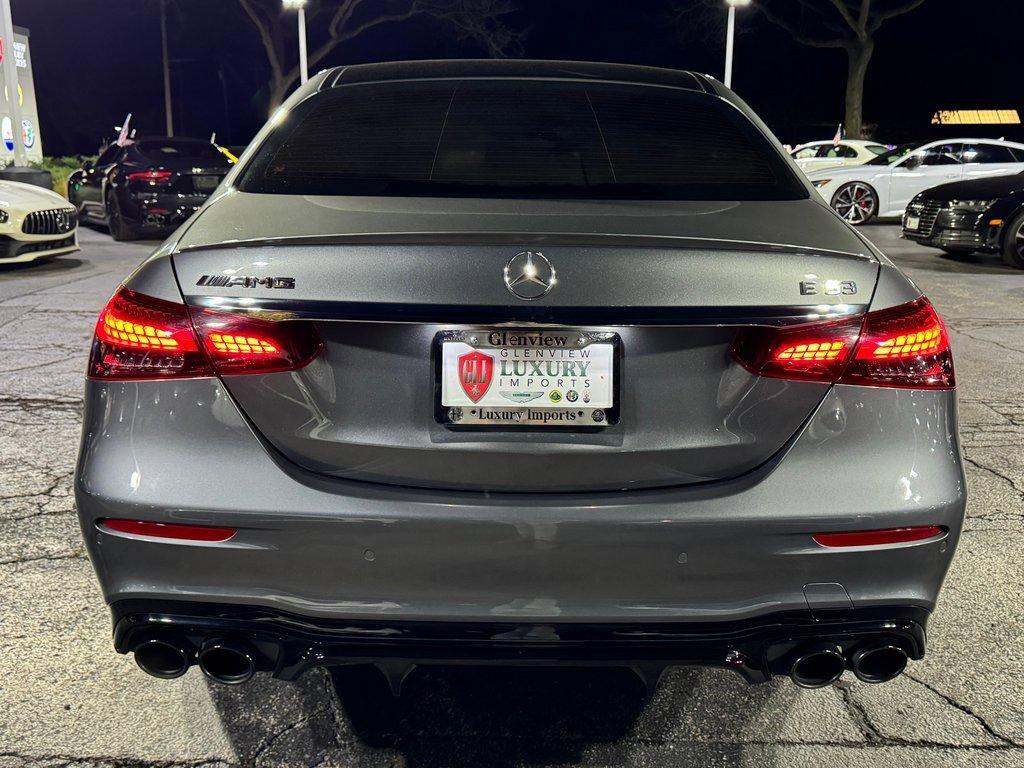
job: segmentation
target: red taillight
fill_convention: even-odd
[[[955,386],[953,363],[947,332],[940,318],[926,298],[922,297],[915,301],[889,309],[867,313],[855,355],[841,378],[841,383],[896,387],[946,389]]]
[[[125,519],[103,519],[96,522],[100,528],[115,532],[159,538],[206,542],[221,542],[229,540],[236,534],[236,529],[221,527],[163,523]]]
[[[267,373],[299,369],[309,363],[321,350],[322,342],[311,324],[301,321],[276,322],[205,310],[193,310],[191,316],[186,306],[148,296],[122,287],[111,299],[101,313],[97,324],[88,373],[90,378],[120,380],[199,377],[223,374]]]
[[[859,318],[778,328],[757,327],[746,329],[739,334],[733,349],[734,357],[752,373],[767,377],[831,382],[838,378],[856,343],[861,322]]]
[[[149,170],[145,171],[133,172],[127,174],[127,181],[132,182],[147,183],[151,185],[163,185],[168,183],[173,175],[173,172],[169,170]]]
[[[895,528],[846,532],[813,534],[812,539],[821,546],[832,548],[874,546],[921,541],[937,537],[943,534],[945,530],[939,526],[920,526],[916,527]]]
[[[201,350],[185,306],[141,294],[126,288],[120,288],[101,311],[97,324],[88,373],[91,378],[114,379],[150,379],[154,378],[212,376],[213,371],[206,356]]]
[[[948,389],[955,385],[948,336],[941,320],[928,300],[923,297],[915,301],[889,309],[867,313],[865,317],[780,328],[747,328],[739,333],[733,348],[734,358],[753,373],[767,377],[892,387]]]
[[[302,321],[277,322],[234,315],[211,310],[193,310],[192,317],[205,349],[219,374],[267,373],[294,370],[304,367],[318,355],[322,348],[322,341],[310,323]]]

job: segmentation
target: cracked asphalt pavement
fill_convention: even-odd
[[[97,312],[118,282],[155,244],[116,244],[104,233],[82,230],[82,252],[43,265],[0,271],[0,767],[295,765],[350,766],[520,765],[651,766],[1024,766],[1024,609],[1021,602],[1024,566],[1024,272],[1004,267],[995,256],[953,259],[898,239],[897,227],[883,223],[864,229],[932,298],[951,328],[960,389],[960,416],[970,495],[966,528],[930,632],[928,656],[891,684],[870,687],[848,677],[830,688],[806,692],[783,680],[750,688],[728,671],[674,669],[651,700],[630,672],[619,670],[421,668],[408,679],[403,697],[393,701],[374,670],[354,668],[308,674],[296,685],[260,677],[238,689],[210,685],[196,668],[174,682],[151,679],[111,648],[109,619],[83,548],[73,507],[72,471],[80,428],[82,381],[88,342]]]

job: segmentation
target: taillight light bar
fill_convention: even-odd
[[[213,543],[228,541],[238,532],[233,528],[184,524],[165,523],[127,519],[108,518],[99,520],[97,524],[100,529],[119,533],[160,538]]]
[[[748,327],[739,333],[733,347],[733,358],[754,374],[767,377],[886,387],[930,389],[951,389],[956,385],[947,331],[928,299],[922,297],[914,301],[891,308],[867,313],[862,317],[779,328]]]
[[[938,537],[945,533],[945,528],[938,526],[918,526],[910,527],[813,534],[812,539],[819,545],[830,548],[874,546],[922,541]]]
[[[318,355],[322,348],[322,342],[314,327],[306,321],[271,321],[205,309],[191,311],[184,305],[156,298],[122,287],[114,295],[101,312],[96,326],[88,374],[93,379],[124,380],[208,377],[212,376],[289,371],[304,367]]]
[[[160,169],[158,170],[150,170],[127,173],[127,178],[128,182],[147,183],[154,186],[164,185],[168,183],[173,175],[173,171]]]

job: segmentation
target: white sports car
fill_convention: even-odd
[[[24,183],[0,180],[0,265],[23,263],[40,259],[44,259],[78,250],[77,229],[77,211],[60,195],[50,190]]]
[[[920,192],[938,185],[963,180],[1024,172],[1024,144],[991,139],[953,139],[926,143],[908,154],[901,148],[880,156],[863,165],[812,171],[807,176],[820,193],[840,215],[853,225],[862,224],[876,217],[901,217],[908,203]]]
[[[799,146],[792,150],[791,155],[798,166],[805,173],[831,167],[861,165],[887,152],[889,148],[877,142],[858,140],[843,140],[837,143],[830,140],[810,142]]]

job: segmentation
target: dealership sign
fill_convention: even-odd
[[[0,167],[12,162],[15,143],[19,137],[26,150],[27,159],[31,161],[42,161],[41,140],[31,64],[31,55],[28,31],[16,26],[13,41],[0,39],[0,62],[7,56],[13,56],[17,75],[17,87],[12,89],[3,79],[3,73],[0,69],[0,144]],[[14,124],[11,100],[13,93],[21,106],[22,118],[20,126]]]
[[[963,109],[961,110],[939,110],[932,116],[931,125],[1019,125],[1021,121],[1018,111],[1014,109]]]

